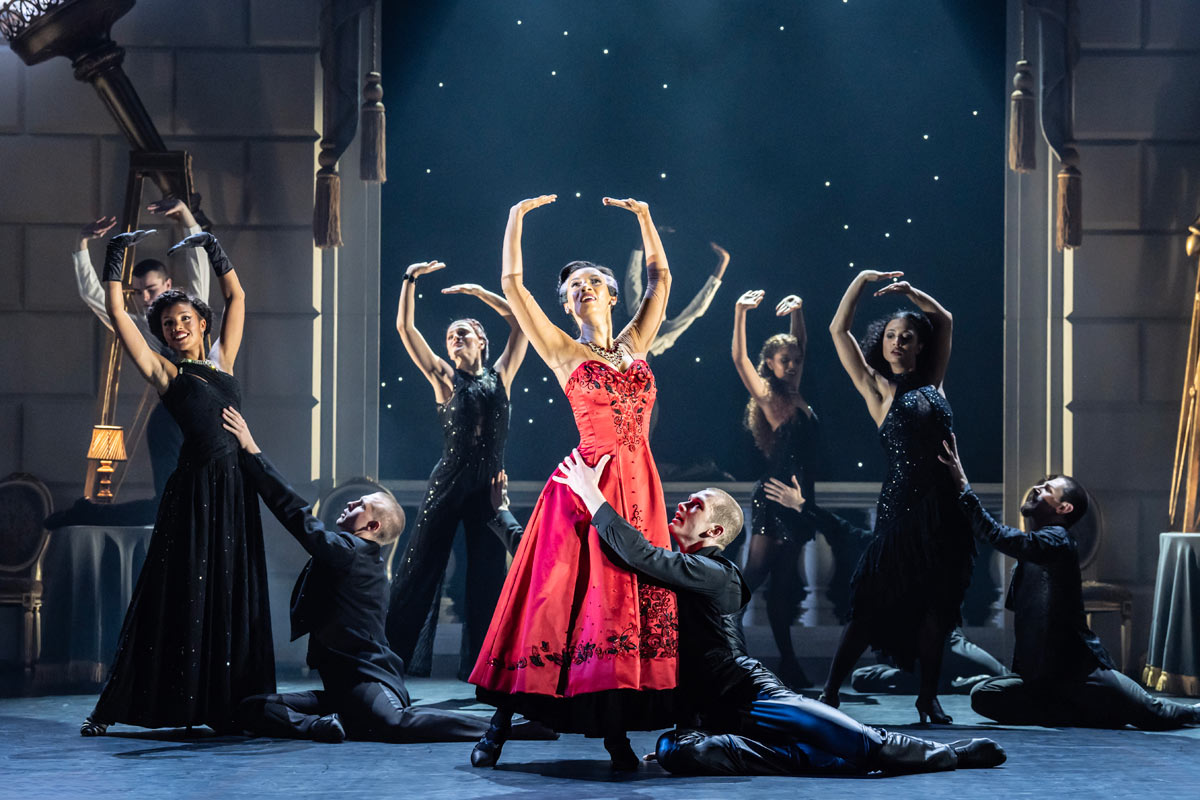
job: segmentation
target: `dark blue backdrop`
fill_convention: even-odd
[[[765,288],[768,301],[749,318],[752,357],[765,337],[786,327],[768,307],[788,292],[805,297],[810,346],[802,391],[823,419],[830,444],[826,480],[880,480],[883,463],[873,424],[834,354],[826,328],[841,294],[859,268],[900,269],[955,313],[954,352],[946,384],[970,475],[981,481],[999,481],[1001,470],[1004,106],[1008,93],[1003,2],[822,0],[799,2],[465,0],[460,2],[386,3],[382,55],[388,119],[388,183],[384,186],[380,470],[385,478],[424,478],[441,451],[432,391],[408,359],[392,324],[403,269],[409,262],[439,258],[450,267],[422,280],[416,323],[440,354],[447,323],[463,315],[477,316],[498,347],[507,332],[498,317],[472,298],[441,296],[437,289],[455,282],[478,282],[498,291],[501,240],[509,206],[523,197],[557,192],[559,203],[530,213],[525,228],[526,283],[555,319],[554,280],[563,262],[580,257],[608,264],[621,274],[639,235],[632,215],[599,204],[605,194],[649,201],[656,223],[677,229],[664,238],[675,280],[668,316],[672,316],[696,293],[716,261],[706,242],[719,241],[733,257],[711,311],[652,364],[659,382],[660,422],[651,443],[660,464],[690,464],[709,458],[739,479],[753,479],[759,462],[740,420],[746,396],[728,357],[733,303],[742,290]],[[515,383],[508,469],[512,478],[543,480],[578,439],[560,389],[532,349]],[[858,329],[899,303],[867,299],[860,305]]]

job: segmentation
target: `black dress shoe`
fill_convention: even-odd
[[[339,743],[345,741],[346,733],[338,715],[335,713],[319,717],[309,728],[309,736],[314,741],[330,743]]]

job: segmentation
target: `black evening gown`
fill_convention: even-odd
[[[443,454],[431,473],[414,529],[393,576],[386,630],[391,649],[405,661],[407,674],[421,677],[430,675],[442,583],[457,528],[462,523],[466,547],[466,610],[460,648],[459,679],[465,680],[477,658],[505,580],[507,555],[503,544],[486,524],[494,515],[490,500],[491,480],[502,468],[510,418],[510,401],[498,372],[487,366],[477,374],[455,369],[453,396],[437,408],[444,438]]]
[[[910,373],[899,378],[892,405],[878,433],[889,462],[877,506],[875,534],[859,562],[851,583],[851,619],[865,624],[871,646],[893,660],[901,668],[912,671],[916,660],[920,626],[930,613],[946,635],[962,622],[960,609],[971,575],[975,553],[974,539],[967,520],[957,505],[957,493],[946,467],[937,458],[952,432],[953,413],[946,399],[931,385],[923,385]]]
[[[808,517],[767,498],[763,487],[768,478],[774,478],[790,486],[792,476],[796,477],[806,500],[815,500],[814,482],[823,456],[819,422],[815,412],[810,416],[797,407],[792,417],[774,432],[774,441],[766,472],[755,485],[752,497],[751,531],[753,535],[764,535],[774,539],[786,540],[799,547],[814,537],[815,529]]]
[[[177,467],[163,493],[152,538],[122,628],[112,668],[91,719],[101,723],[123,723],[146,727],[176,727],[207,724],[218,729],[228,728],[238,702],[248,696],[276,691],[265,556],[257,496],[240,463],[245,456],[234,437],[222,428],[221,409],[240,406],[240,388],[234,377],[202,363],[184,360],[161,400],[185,434]]]

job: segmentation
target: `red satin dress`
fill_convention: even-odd
[[[479,699],[539,720],[562,732],[605,735],[615,730],[653,730],[672,725],[671,698],[677,682],[678,622],[675,595],[668,590],[647,584],[609,558],[592,526],[587,508],[568,487],[550,479],[543,490],[516,553],[470,682],[477,685]],[[602,476],[600,489],[612,507],[656,546],[670,547],[662,486],[648,445],[647,432],[656,391],[652,372],[645,360],[636,360],[623,374],[602,361],[588,360],[578,366],[564,388],[580,434],[579,454],[590,465],[607,453],[613,456]]]

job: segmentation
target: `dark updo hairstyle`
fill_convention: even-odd
[[[869,325],[861,341],[860,346],[867,364],[889,380],[896,380],[896,376],[883,354],[883,338],[886,327],[894,319],[905,319],[916,332],[918,341],[923,346],[917,357],[915,371],[922,380],[926,381],[931,378],[930,369],[936,362],[935,356],[936,344],[933,324],[927,315],[922,312],[904,308],[888,316],[877,319]]]
[[[489,348],[489,342],[484,328],[480,322],[473,318],[458,318],[450,323],[447,329],[447,332],[458,323],[465,323],[472,329],[483,342],[483,347],[481,357],[482,363],[486,366],[488,360]]]
[[[146,317],[149,329],[158,339],[169,346],[162,328],[162,314],[170,307],[176,304],[185,303],[190,304],[204,321],[206,333],[212,329],[212,312],[210,307],[201,299],[187,291],[180,289],[170,289],[158,295],[152,302],[146,312]]]
[[[606,283],[613,298],[618,298],[619,294],[618,283],[614,273],[610,268],[587,261],[572,261],[563,267],[560,273],[557,289],[559,304],[565,304],[567,297],[567,284],[569,276],[580,269],[591,268],[596,270],[605,276]]]
[[[799,339],[791,334],[781,333],[770,337],[763,343],[756,368],[757,373],[766,381],[771,394],[786,396],[790,390],[785,381],[776,377],[768,365],[769,360],[781,351],[789,347],[799,348]],[[750,432],[756,445],[765,455],[770,456],[774,447],[775,433],[756,399],[752,394],[745,408],[743,424]]]

